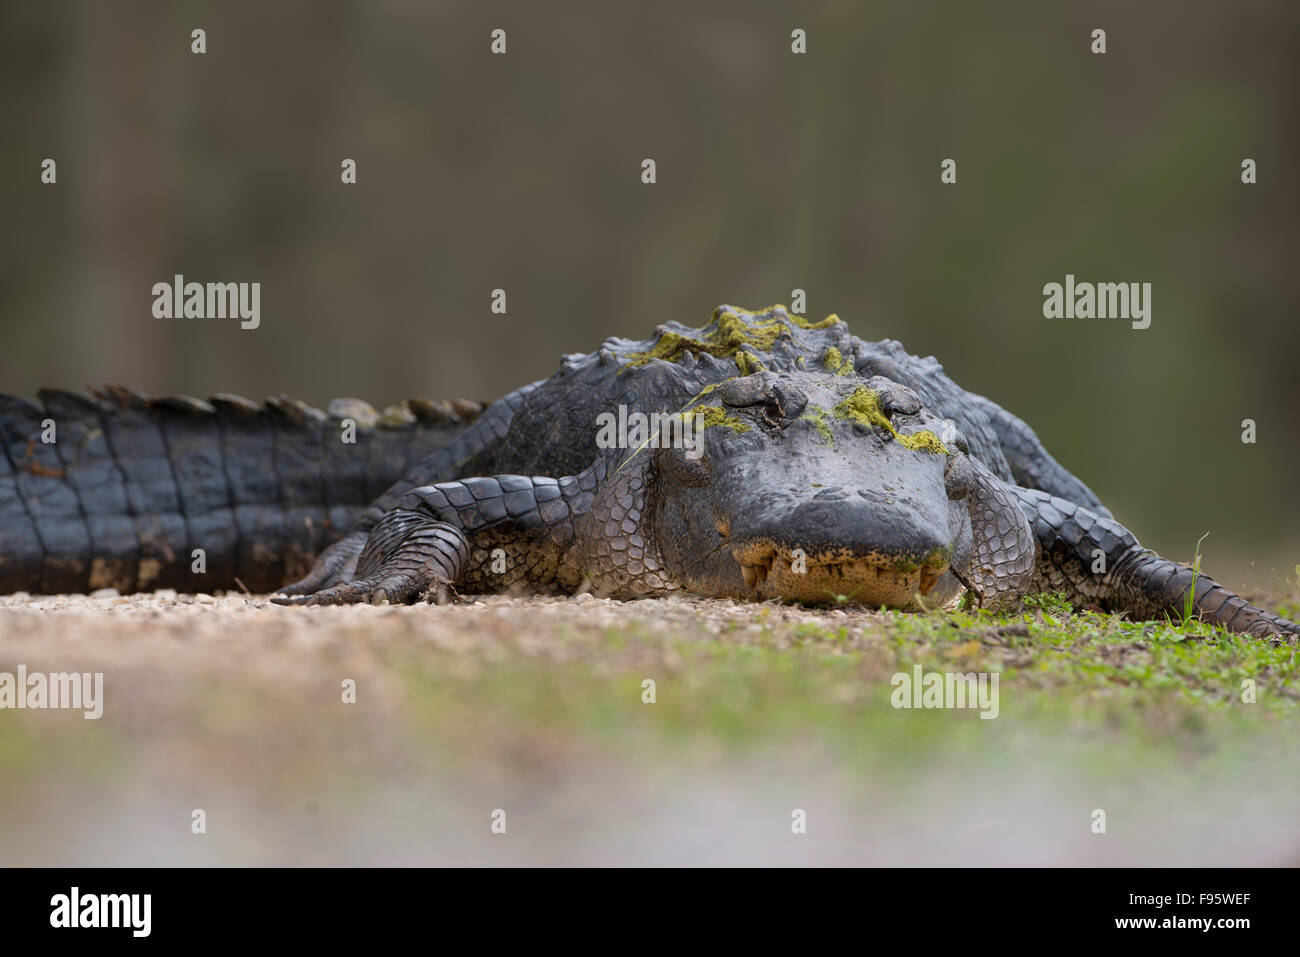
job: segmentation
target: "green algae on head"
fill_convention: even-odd
[[[929,430],[923,430],[910,434],[895,433],[896,438],[904,447],[917,451],[921,451],[943,455],[947,455],[948,451],[936,434]]]
[[[858,387],[854,392],[836,405],[833,411],[836,418],[851,420],[871,428],[883,428],[895,432],[892,424],[880,405],[878,392],[865,387]]]
[[[757,372],[765,371],[765,367],[759,358],[750,353],[743,350],[740,350],[735,353],[734,360],[738,370],[743,377]]]
[[[717,426],[725,427],[731,429],[738,434],[750,431],[750,427],[738,418],[727,414],[726,410],[718,406],[698,406],[689,413],[695,416],[696,427],[702,429]]]
[[[828,445],[834,445],[834,439],[833,432],[827,420],[828,416],[827,410],[818,406],[809,406],[803,415],[799,417],[799,421],[809,421]]]
[[[841,321],[837,314],[832,313],[822,320],[816,322],[812,322],[803,317],[796,315],[790,315],[789,318],[798,326],[802,329],[809,330],[818,330],[828,328]]]
[[[853,374],[855,370],[852,359],[844,357],[838,348],[831,346],[826,351],[822,360],[824,367],[829,371],[837,375],[845,376]]]
[[[852,394],[837,404],[833,411],[836,418],[849,420],[870,428],[881,428],[887,430],[901,444],[908,449],[946,455],[949,451],[932,431],[923,430],[913,434],[899,433],[881,407],[878,393],[865,387],[858,387]]]
[[[639,366],[656,359],[677,363],[685,352],[706,353],[717,358],[733,357],[747,348],[759,352],[770,351],[782,334],[791,330],[791,325],[806,330],[816,330],[828,328],[841,320],[834,313],[819,322],[813,323],[801,317],[786,314],[783,307],[771,307],[767,310],[752,314],[754,318],[748,322],[735,312],[718,310],[714,314],[710,323],[715,327],[698,339],[669,331],[663,332],[651,348],[628,356],[628,366]],[[778,308],[782,310],[781,314],[766,318],[760,318]]]

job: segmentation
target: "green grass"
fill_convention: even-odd
[[[665,635],[638,624],[610,629],[560,663],[510,659],[498,662],[466,684],[413,650],[402,651],[392,665],[405,675],[411,699],[426,704],[429,731],[462,726],[468,714],[475,714],[476,735],[491,734],[481,722],[487,713],[503,737],[522,727],[541,735],[573,735],[612,748],[631,739],[671,748],[762,748],[815,732],[819,742],[851,753],[904,758],[920,749],[989,740],[992,724],[1121,745],[1130,750],[1178,751],[1242,737],[1288,735],[1299,709],[1297,645],[1236,635],[1195,620],[1180,624],[1126,621],[1117,616],[1075,611],[1058,595],[1032,597],[1020,614],[998,616],[978,610],[840,618],[794,624],[764,621],[771,611],[757,608],[753,619],[728,622],[716,636]],[[909,712],[903,720],[890,703],[890,677],[918,665],[927,671],[998,673],[1001,715],[995,721],[975,721],[975,712]],[[644,678],[655,679],[658,699],[653,706],[639,702]],[[1253,703],[1242,697],[1253,682]]]
[[[1042,837],[1050,861],[1281,861],[1261,835],[1289,825],[1300,758],[1297,643],[1236,636],[1204,622],[1140,622],[1074,609],[1059,595],[1042,595],[1013,615],[972,609],[921,614],[790,610],[780,606],[657,602],[379,611],[363,616],[324,611],[297,642],[274,644],[278,618],[251,616],[245,637],[260,653],[230,656],[226,639],[170,640],[152,654],[122,655],[123,645],[101,650],[112,696],[101,722],[51,712],[6,713],[0,732],[0,809],[12,820],[93,820],[99,832],[124,835],[102,860],[131,859],[132,847],[179,827],[167,851],[193,863],[330,860],[350,828],[373,827],[376,861],[437,860],[493,807],[511,807],[524,833],[560,835],[537,859],[551,859],[595,834],[636,851],[641,817],[715,814],[714,799],[743,816],[747,827],[786,829],[791,807],[814,806],[837,821],[828,848],[851,830],[863,854],[901,827],[928,859],[957,860],[966,837],[985,833],[995,849],[1021,828]],[[981,721],[976,710],[898,710],[891,705],[891,678],[918,665],[926,672],[991,672],[999,675],[999,716]],[[237,847],[187,842],[188,808],[211,805],[253,835]],[[24,831],[0,842],[14,860],[48,861],[47,849]],[[1092,844],[1087,815],[1098,806],[1112,813],[1117,843]],[[356,678],[359,704],[340,704],[339,680]],[[164,795],[163,815],[144,814],[144,795]],[[435,834],[432,845],[410,849],[411,834]],[[1029,842],[1005,860],[1035,861]],[[642,701],[644,681],[655,681],[656,702]],[[918,861],[895,846],[888,861]],[[1205,827],[1214,827],[1212,849],[1200,842]]]

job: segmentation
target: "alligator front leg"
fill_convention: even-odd
[[[442,600],[453,586],[490,593],[519,586],[573,590],[585,581],[597,594],[625,598],[663,594],[676,588],[667,575],[652,529],[651,466],[647,455],[612,474],[601,460],[579,475],[559,478],[506,475],[444,483],[411,490],[376,524],[357,563],[357,579],[327,587],[310,595],[275,598],[278,604],[398,603],[420,599]]]
[[[488,569],[472,562],[473,552],[483,553],[493,545],[501,545],[501,584],[520,575],[507,576],[507,553],[513,558],[514,568],[535,585],[571,578],[560,567],[572,534],[573,515],[591,504],[585,478],[552,478],[507,475],[466,479],[417,488],[406,493],[371,529],[356,564],[356,579],[336,584],[310,594],[272,599],[277,603],[303,605],[410,602],[424,597],[442,602],[450,589],[472,578],[475,585],[488,580],[497,557],[488,553]]]
[[[1083,507],[1035,490],[1016,488],[1015,493],[1034,531],[1039,547],[1039,558],[1031,590],[1064,592],[1074,603],[1126,614],[1134,620],[1183,619],[1188,593],[1192,591],[1192,616],[1237,632],[1261,637],[1273,634],[1300,635],[1299,625],[1246,602],[1208,577],[1140,546],[1133,534],[1113,519],[1100,516]]]
[[[980,606],[996,610],[1018,602],[1031,586],[1038,551],[1030,524],[1019,507],[1014,487],[996,477],[977,461],[964,457],[951,459],[946,477],[951,495],[957,488],[965,499],[969,513],[973,542],[969,559],[965,564],[954,563],[952,570]]]

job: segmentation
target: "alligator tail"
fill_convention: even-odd
[[[89,395],[42,389],[38,402],[0,395],[0,592],[64,593],[115,587],[121,593],[170,587],[180,591],[208,591],[241,585],[254,592],[269,591],[306,573],[316,555],[351,526],[366,506],[423,457],[448,444],[483,408],[474,402],[439,403],[414,399],[379,413],[358,399],[333,400],[326,412],[282,396],[259,403],[224,394],[205,401],[183,396],[153,397],[112,386]]]
[[[1261,637],[1276,634],[1300,636],[1300,625],[1253,605],[1200,572],[1143,548],[1124,526],[1089,509],[1039,491],[1017,488],[1015,492],[1039,542],[1039,557],[1032,589],[1039,591],[1061,591],[1077,604],[1128,614],[1134,620],[1182,619],[1188,610],[1187,597],[1193,596],[1189,616],[1233,631]]]

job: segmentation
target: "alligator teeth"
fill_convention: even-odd
[[[782,591],[784,587],[794,587],[799,575],[806,573],[821,577],[825,586],[840,590],[847,590],[847,586],[862,585],[874,588],[874,582],[885,581],[919,591],[923,595],[930,595],[947,569],[946,564],[939,568],[924,565],[918,570],[904,571],[864,558],[856,558],[810,563],[804,571],[795,573],[793,558],[778,550],[755,551],[748,552],[745,563],[737,558],[745,585],[751,589],[758,589],[770,580],[779,579],[780,583],[773,586],[775,591]]]
[[[942,570],[929,567],[922,568],[920,579],[920,590],[923,595],[927,595],[934,588],[942,574]]]
[[[765,557],[751,564],[742,563],[740,567],[746,585],[751,588],[755,588],[758,584],[766,581],[770,573],[774,560],[774,556],[770,554]]]

